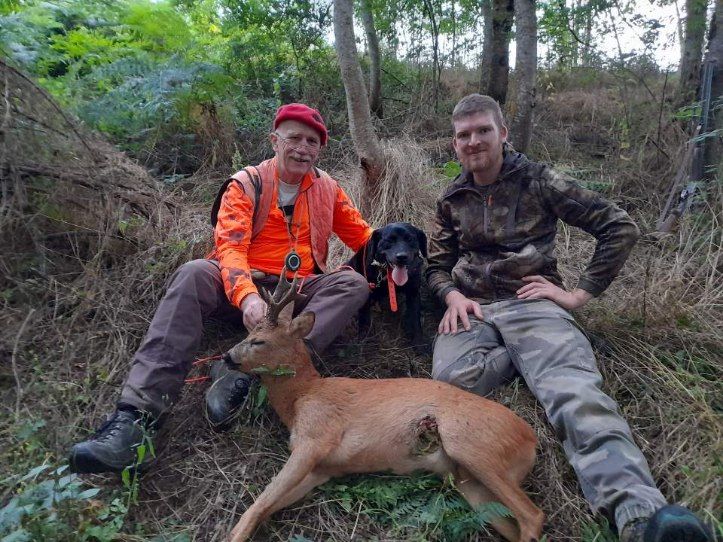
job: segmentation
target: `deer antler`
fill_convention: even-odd
[[[285,306],[294,301],[297,297],[296,289],[298,278],[296,274],[291,282],[286,278],[287,267],[285,265],[282,270],[276,287],[272,295],[264,288],[261,289],[261,295],[268,306],[266,317],[268,322],[276,327],[278,320],[279,315]]]

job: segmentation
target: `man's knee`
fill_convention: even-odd
[[[195,259],[181,265],[174,274],[171,280],[171,284],[186,282],[191,282],[200,286],[211,286],[215,287],[217,284],[221,284],[221,276],[220,269],[217,263],[212,260],[204,259]]]
[[[482,396],[486,396],[498,387],[514,377],[516,370],[510,359],[507,349],[502,345],[498,345],[490,349],[482,348],[476,348],[470,349],[461,344],[455,335],[439,335],[435,341],[433,357],[432,378],[436,380],[442,381]]]
[[[453,335],[441,334],[436,337],[434,344],[432,372],[432,378],[441,381],[466,389],[470,389],[478,379],[481,373],[479,362],[484,355],[480,352],[470,351],[465,342],[460,340],[461,335]]]
[[[183,312],[200,310],[204,318],[218,310],[221,306],[227,303],[220,271],[218,263],[212,260],[196,259],[181,265],[176,271],[169,282],[164,298],[164,302],[173,304],[175,310],[179,315]]]
[[[337,278],[338,284],[345,290],[345,296],[348,296],[349,303],[361,307],[367,300],[370,292],[367,280],[360,274],[355,271],[345,270],[337,273]]]

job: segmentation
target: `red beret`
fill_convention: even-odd
[[[273,126],[275,130],[283,121],[290,120],[294,120],[303,123],[319,132],[321,145],[326,145],[328,137],[328,133],[323,119],[317,110],[300,103],[291,103],[280,107],[277,111]]]

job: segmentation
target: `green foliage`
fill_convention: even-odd
[[[610,528],[610,527],[606,519],[602,519],[599,524],[589,523],[582,524],[581,538],[582,542],[617,542],[618,538]]]
[[[84,102],[78,109],[81,116],[92,125],[119,140],[127,142],[127,148],[136,149],[145,142],[137,136],[154,134],[158,138],[169,128],[192,130],[193,120],[191,113],[192,104],[213,101],[210,96],[215,92],[217,97],[228,90],[227,79],[218,67],[208,64],[186,63],[179,58],[173,57],[162,63],[150,61],[146,56],[132,59],[122,59],[106,66],[89,76],[99,88],[109,88],[106,92],[91,101]],[[121,78],[124,81],[114,86],[113,81]]]
[[[258,382],[254,382],[254,387],[250,390],[249,395],[252,399],[250,409],[254,419],[258,418],[264,411],[267,405],[268,393],[267,387]]]
[[[68,473],[68,464],[57,466],[47,443],[47,423],[41,419],[30,419],[9,426],[9,432],[14,438],[10,445],[3,449],[0,458],[3,464],[9,465],[11,469],[0,482],[0,488],[9,498],[0,509],[0,540],[31,541],[103,542],[115,540],[123,528],[128,511],[137,501],[139,487],[138,468],[148,455],[156,455],[150,436],[146,435],[142,444],[138,447],[135,464],[122,475],[124,490],[120,493],[115,491],[101,498],[101,489],[90,486],[75,474]]]
[[[559,66],[571,66],[576,55],[578,44],[569,30],[570,26],[570,19],[576,15],[577,8],[568,8],[566,3],[552,2],[541,2],[542,14],[538,21],[538,25],[540,33],[540,42],[551,45],[548,49],[548,63],[554,62]]]
[[[673,113],[672,118],[676,120],[684,122],[688,122],[699,119],[702,111],[701,102],[695,102],[695,103],[685,106],[679,109]]]
[[[609,181],[595,180],[589,180],[587,181],[580,181],[580,184],[587,189],[591,190],[605,194],[609,194],[613,187],[613,183]]]
[[[450,179],[454,179],[457,176],[462,172],[462,168],[459,162],[453,161],[449,161],[444,164],[442,168],[442,172],[444,176]]]
[[[192,45],[191,30],[181,15],[170,4],[138,0],[128,5],[121,22],[129,28],[139,46],[150,51],[167,52],[171,51],[175,52],[184,50]]]
[[[140,470],[147,456],[156,457],[155,448],[153,443],[151,434],[144,430],[143,439],[136,449],[136,457],[134,463],[126,467],[121,473],[121,479],[125,490],[126,498],[124,504],[127,511],[134,505],[138,504],[138,494],[140,487],[140,477],[139,479]],[[142,429],[145,426],[141,425]]]
[[[454,541],[463,539],[486,528],[490,521],[496,517],[511,517],[509,510],[497,502],[487,503],[473,511],[455,488],[453,482],[448,479],[443,481],[431,474],[417,474],[407,477],[391,475],[358,476],[339,479],[325,484],[322,489],[329,499],[334,499],[347,512],[359,511],[375,521],[388,526],[399,535],[414,533],[416,539]]]
[[[121,530],[127,509],[120,499],[115,499],[108,505],[92,499],[102,490],[87,487],[78,476],[66,473],[68,466],[64,465],[57,468],[45,463],[31,469],[26,475],[13,482],[15,493],[8,503],[0,510],[0,535],[4,536],[3,541],[11,541],[20,542],[45,540],[68,541],[110,541]],[[8,480],[2,482],[7,485]]]
[[[240,425],[248,426],[254,424],[262,416],[266,413],[269,407],[268,398],[268,390],[266,386],[261,383],[259,379],[253,379],[251,383],[249,391],[246,398],[241,406],[241,415],[242,421]]]
[[[47,424],[44,419],[30,418],[21,422],[19,421],[10,427],[10,433],[13,437],[10,446],[3,446],[0,458],[1,464],[12,465],[12,473],[30,471],[37,463],[46,463],[46,449],[44,431]],[[1,481],[0,485],[13,486],[16,477],[11,476]]]
[[[227,141],[236,126],[245,140],[253,141],[268,130],[269,117],[280,103],[303,100],[319,107],[330,98],[335,106],[343,103],[344,96],[332,47],[324,41],[330,21],[330,2],[287,0],[258,0],[240,3],[223,0],[181,1],[122,0],[110,3],[104,0],[61,0],[51,3],[29,0],[0,11],[0,49],[10,60],[31,74],[61,102],[89,125],[109,135],[114,142],[145,160],[149,157],[166,173],[193,172],[218,140]],[[233,150],[227,142],[223,159],[230,163]]]
[[[273,376],[295,376],[295,370],[292,368],[285,365],[281,365],[276,367],[277,368],[272,369],[265,365],[264,365],[251,369],[249,372],[260,375],[263,374],[267,374]]]

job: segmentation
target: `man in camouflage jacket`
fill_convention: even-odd
[[[590,344],[569,312],[602,293],[620,271],[640,233],[625,211],[545,165],[532,162],[506,144],[507,130],[498,104],[492,98],[475,94],[463,98],[453,110],[454,147],[464,170],[438,200],[435,229],[429,243],[429,263],[426,276],[431,289],[447,306],[434,347],[432,376],[483,396],[520,373],[545,410],[578,477],[584,494],[593,510],[613,518],[624,541],[709,540],[706,529],[690,511],[678,506],[670,506],[655,485],[646,461],[634,442],[628,425],[621,417],[616,403],[601,390],[602,381]],[[565,290],[557,269],[554,250],[558,219],[584,230],[598,239],[594,254],[573,291]]]

